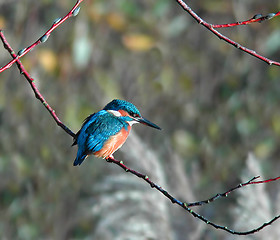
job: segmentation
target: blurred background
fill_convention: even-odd
[[[136,125],[126,143],[114,156],[130,167],[147,175],[178,199],[187,202],[207,199],[257,175],[261,175],[263,179],[279,176],[280,116],[280,67],[271,66],[242,52],[220,40],[193,20],[174,0],[121,0],[115,1],[85,0],[77,17],[69,19],[53,32],[46,43],[40,45],[21,59],[41,92],[61,120],[74,132],[78,131],[83,121],[88,115],[101,109],[114,98],[126,99],[136,105],[144,117],[161,126],[163,130],[159,131]],[[71,146],[72,138],[56,125],[49,113],[35,97],[28,83],[15,66],[0,74],[0,239],[141,239],[145,240],[160,239],[176,240],[201,239],[237,239],[234,236],[206,225],[171,202],[140,179],[103,160],[90,157],[79,167],[72,167],[77,149]],[[216,223],[240,231],[245,231],[256,227],[280,213],[280,182],[265,185],[249,186],[211,204],[193,209]],[[16,52],[34,42],[44,34],[56,18],[65,16],[74,5],[76,1],[32,0],[0,1],[0,26],[9,42]],[[246,0],[202,0],[186,2],[204,19],[215,24],[246,20],[258,13],[265,14],[280,11],[280,1]],[[270,58],[280,61],[280,17],[262,23],[221,30],[225,34],[234,40]],[[280,239],[280,221],[258,233],[242,239]],[[2,46],[0,52],[0,63],[3,67],[12,58]]]

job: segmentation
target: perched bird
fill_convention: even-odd
[[[103,110],[92,114],[86,118],[80,130],[79,130],[74,138],[74,142],[72,146],[78,144],[78,149],[77,156],[73,164],[74,166],[79,165],[90,155],[93,154],[94,156],[107,159],[112,156],[112,154],[120,148],[126,140],[129,134],[131,127],[134,123],[140,123],[157,129],[161,129],[158,126],[142,117],[139,111],[132,103],[122,100],[115,99],[106,105]]]

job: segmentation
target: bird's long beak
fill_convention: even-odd
[[[161,130],[161,128],[155,124],[146,119],[142,117],[133,118],[136,120],[136,121],[142,124],[155,128]]]

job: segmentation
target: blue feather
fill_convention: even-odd
[[[115,116],[105,110],[100,111],[91,115],[87,118],[82,126],[81,130],[78,132],[74,143],[78,144],[78,153],[73,165],[75,166],[82,163],[88,154],[96,152],[102,149],[102,148],[106,142],[110,137],[115,135],[123,128],[127,129],[129,124],[121,118]]]
[[[119,133],[123,128],[128,133],[130,129],[129,126],[137,122],[141,123],[148,126],[158,129],[160,128],[146,119],[142,117],[139,111],[133,104],[128,102],[124,100],[114,99],[104,107],[104,109],[87,117],[84,122],[81,128],[74,137],[74,141],[73,145],[78,145],[78,149],[77,156],[74,162],[74,166],[81,164],[89,154],[94,154],[99,157],[109,157],[105,154],[111,154],[118,148],[110,148],[113,150],[108,152],[106,151],[109,149],[102,149],[107,142],[110,144],[109,139]],[[120,139],[124,136],[121,134],[119,134],[120,140],[126,140],[124,139]],[[115,145],[107,147],[116,147]],[[100,150],[105,150],[100,152]]]
[[[131,103],[124,100],[115,99],[109,103],[105,106],[103,110],[113,110],[117,111],[121,109],[125,111],[131,115],[133,114],[137,114],[138,116],[142,116],[141,115],[138,109]]]

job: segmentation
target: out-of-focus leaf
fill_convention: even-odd
[[[155,42],[155,41],[151,36],[144,34],[140,34],[134,33],[136,34],[128,34],[123,36],[122,41],[123,39],[123,44],[129,49],[135,51],[145,51],[149,50],[154,46]]]
[[[170,22],[164,29],[163,27],[164,32],[167,37],[175,37],[182,33],[187,27],[189,20],[186,15],[181,15],[169,20],[171,21]]]
[[[217,139],[219,135],[220,132],[218,123],[216,122],[211,122],[208,126],[208,133],[212,140],[213,139]]]
[[[23,102],[19,99],[14,99],[12,102],[13,107],[15,111],[15,113],[19,114],[23,114],[22,113],[24,109],[24,102]]]
[[[14,164],[18,174],[19,174],[20,177],[25,178],[30,172],[30,171],[29,167],[25,158],[24,158],[20,155],[15,155],[13,159]]]
[[[42,158],[43,158],[47,160],[51,159],[51,154],[49,148],[44,145],[42,145],[40,150],[42,151],[40,151]]]
[[[31,224],[22,224],[19,228],[18,232],[19,238],[20,239],[26,240],[33,239],[37,236],[37,232],[38,230],[35,225]]]
[[[280,115],[279,113],[275,113],[277,114],[273,115],[272,120],[271,118],[272,127],[275,133],[279,135],[280,135]]]
[[[189,76],[185,75],[182,75],[178,80],[180,84],[180,85],[182,88],[183,89],[187,92],[191,92],[189,91],[193,90],[193,84],[192,80]]]
[[[259,143],[255,148],[255,153],[258,158],[263,159],[269,157],[269,156],[275,148],[275,141],[272,139],[265,139],[265,140]]]
[[[265,50],[267,53],[268,54],[273,54],[278,51],[279,51],[280,47],[280,40],[279,42],[280,36],[280,30],[275,30],[267,39],[267,41],[265,43]]]
[[[93,22],[97,23],[103,19],[103,13],[99,11],[98,7],[96,6],[97,4],[92,5],[95,6],[90,8],[86,10],[88,10],[88,15],[89,17]]]
[[[238,93],[235,93],[231,95],[228,101],[228,106],[231,111],[234,112],[238,111],[242,106],[242,104],[240,96]]]
[[[118,3],[120,7],[120,9],[124,12],[129,16],[133,17],[137,16],[140,12],[140,10],[136,2],[129,0],[119,0]]]
[[[154,6],[153,11],[153,12],[157,17],[164,16],[170,8],[170,1],[166,0],[160,0],[162,1],[157,1]]]
[[[227,1],[213,0],[211,1],[204,1],[200,2],[202,8],[207,9],[207,11],[211,11],[213,13],[224,13],[226,9],[229,9],[233,6]]]
[[[82,68],[86,66],[89,61],[91,54],[91,43],[87,37],[86,35],[84,36],[80,36],[77,38],[76,39],[73,45],[73,49],[74,61],[76,65],[78,68]]]
[[[243,119],[238,120],[237,125],[237,129],[240,134],[244,136],[246,136],[252,133],[256,130],[257,126],[257,124],[255,120],[253,119],[245,118],[241,118]]]
[[[111,98],[119,98],[121,97],[120,90],[118,83],[115,80],[103,73],[98,73],[100,72],[96,71],[96,76],[95,80],[99,85],[100,89],[101,89]]]
[[[5,29],[6,23],[6,22],[3,16],[0,16],[0,29]]]
[[[24,211],[21,203],[19,198],[15,198],[14,198],[9,206],[9,214],[13,217],[15,218],[21,215]],[[14,197],[16,197],[15,196],[11,194],[13,198]],[[10,192],[6,191],[8,192],[6,193],[12,193]],[[11,199],[8,200],[11,201]]]
[[[52,50],[48,49],[43,49],[45,50],[40,50],[38,54],[39,56],[39,61],[41,65],[47,72],[52,73],[54,72],[57,66],[57,59],[56,55]]]
[[[277,86],[279,81],[280,69],[278,68],[269,68],[268,71],[269,77],[273,80],[277,82]]]
[[[174,70],[167,66],[163,68],[161,72],[160,78],[160,82],[162,89],[162,91],[168,92],[170,88],[171,89],[172,88],[174,76]]]
[[[175,132],[174,137],[174,145],[177,151],[186,156],[187,155],[191,155],[197,149],[197,145],[195,141],[194,136],[190,133],[184,130],[179,130]]]
[[[106,19],[107,21],[110,26],[111,27],[115,30],[120,31],[124,29],[125,25],[125,20],[123,16],[121,14],[117,13],[113,12],[115,13],[111,13],[107,15]]]
[[[4,84],[5,82],[3,81],[1,82],[0,80],[0,125],[1,123],[1,111],[2,109],[5,105],[5,100],[4,91],[5,93]]]

